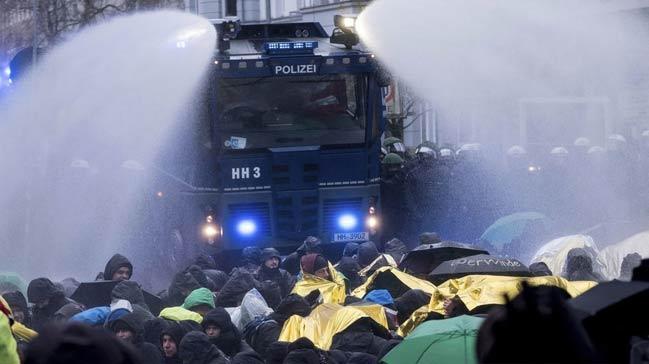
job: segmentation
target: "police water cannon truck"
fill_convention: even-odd
[[[239,250],[246,246],[271,246],[288,251],[294,249],[308,235],[318,236],[324,243],[344,243],[377,239],[380,232],[380,162],[381,138],[385,125],[381,88],[387,85],[372,54],[360,48],[353,18],[336,16],[336,29],[330,37],[318,22],[243,25],[231,18],[214,21],[219,36],[216,55],[212,63],[206,95],[206,111],[200,116],[209,139],[195,166],[205,177],[182,192],[183,218],[177,229],[185,244],[200,245],[222,250]]]

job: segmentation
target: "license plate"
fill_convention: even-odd
[[[369,233],[367,232],[352,232],[350,233],[334,233],[333,238],[333,242],[346,242],[365,241],[369,240]]]

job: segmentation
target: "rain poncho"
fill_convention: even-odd
[[[232,321],[239,331],[243,332],[247,324],[260,317],[264,317],[273,312],[273,311],[267,304],[260,292],[255,289],[252,289],[244,295],[241,305],[233,309],[231,313]]]
[[[586,235],[572,235],[555,239],[542,246],[534,255],[530,263],[540,262],[544,262],[555,275],[560,275],[565,276],[566,270],[565,268],[569,251],[575,248],[583,248],[591,259],[593,267],[593,272],[600,276],[605,276],[605,264],[599,258],[599,250],[591,237]]]
[[[329,350],[334,335],[343,331],[361,318],[370,318],[380,325],[387,329],[388,326],[384,308],[378,305],[341,306],[334,303],[324,303],[315,308],[309,316],[303,317],[295,315],[289,318],[285,323],[278,341],[292,342],[302,337],[305,337],[312,341],[318,348],[325,350]]]
[[[644,231],[628,238],[620,242],[602,249],[599,255],[599,259],[605,264],[605,277],[608,279],[617,279],[620,275],[622,263],[625,256],[632,253],[638,253],[643,258],[649,258],[649,231]]]
[[[363,298],[367,292],[376,289],[387,289],[393,297],[400,297],[402,294],[411,289],[419,289],[429,294],[435,294],[436,288],[432,283],[415,277],[392,267],[381,267],[374,274],[369,277],[365,283],[353,291],[352,295],[358,298]]]
[[[320,278],[314,275],[302,272],[302,277],[296,284],[292,292],[301,296],[305,297],[315,290],[319,290],[321,294],[324,303],[334,303],[343,304],[346,298],[344,277],[328,262],[328,267],[330,276],[333,277],[333,281]]]

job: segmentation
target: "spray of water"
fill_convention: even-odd
[[[563,145],[570,149],[576,136],[584,136],[603,147],[607,134],[617,131],[613,125],[620,127],[625,116],[624,96],[634,82],[645,78],[648,50],[646,46],[647,32],[641,21],[628,14],[611,12],[602,2],[573,0],[528,1],[512,0],[477,1],[411,0],[406,3],[394,0],[377,0],[367,7],[357,21],[357,29],[363,41],[395,76],[414,90],[417,95],[429,101],[438,113],[440,122],[438,137],[440,143],[481,142],[485,148],[490,144],[499,145],[500,165],[509,146],[522,143],[528,148],[539,147],[548,158],[550,148]],[[640,206],[632,206],[632,197],[625,201],[603,180],[607,176],[590,177],[588,165],[566,171],[557,168],[557,184],[569,185],[569,194],[560,199],[552,188],[540,188],[546,195],[533,197],[539,201],[558,200],[552,208],[575,212],[566,220],[570,222],[594,211],[611,210],[610,215],[621,216],[631,209],[641,210]],[[521,110],[528,100],[558,100],[560,101],[530,105],[543,115],[542,125],[554,124],[556,129],[551,137],[538,136],[540,143],[549,142],[555,145],[525,144],[535,131],[522,129]],[[507,176],[492,172],[490,184],[528,188],[525,184],[506,180]],[[486,203],[470,208],[493,212],[494,218],[502,216],[498,206]],[[576,135],[572,134],[581,107],[586,121]],[[458,124],[475,124],[471,133],[461,133]],[[477,188],[474,181],[469,181],[465,194]],[[485,167],[496,172],[502,165]],[[578,201],[577,192],[588,201]],[[589,103],[579,104],[582,100],[597,100]],[[608,118],[611,123],[604,125],[603,118]],[[575,104],[560,102],[571,99]],[[596,199],[602,203],[591,204]]]
[[[0,168],[4,177],[0,180],[0,247],[4,253],[0,263],[2,270],[16,270],[28,278],[44,275],[57,279],[73,276],[81,280],[92,279],[114,252],[120,251],[134,261],[136,277],[138,264],[154,252],[134,245],[125,234],[129,222],[142,218],[133,214],[135,202],[144,199],[134,194],[149,164],[164,143],[170,128],[181,119],[179,112],[192,102],[214,49],[216,35],[213,26],[205,19],[184,13],[164,11],[121,17],[85,30],[51,51],[29,75],[18,83],[17,89],[0,109]]]

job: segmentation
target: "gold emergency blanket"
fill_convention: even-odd
[[[380,305],[372,304],[353,306],[343,306],[333,303],[324,303],[315,308],[309,316],[305,317],[294,315],[289,318],[284,325],[278,341],[292,342],[302,337],[305,337],[312,341],[317,347],[327,351],[331,346],[334,335],[343,331],[359,319],[368,317],[387,329],[388,325],[384,308]]]
[[[374,268],[381,263],[387,263],[389,267],[396,268],[398,265],[392,256],[388,254],[380,254],[374,261],[358,272],[359,276],[365,278],[370,272],[374,272],[379,268]]]
[[[385,287],[375,287],[375,283],[380,275],[390,275],[396,280],[410,289],[419,289],[429,294],[434,295],[437,293],[437,289],[435,285],[425,280],[420,279],[392,267],[380,267],[375,273],[370,276],[364,284],[356,288],[352,293],[353,296],[361,299],[366,295],[368,291],[375,289],[388,289]]]
[[[292,292],[301,296],[304,297],[315,290],[319,290],[321,294],[324,303],[335,303],[342,304],[345,302],[346,294],[346,288],[343,275],[336,271],[334,267],[329,262],[328,266],[331,278],[333,276],[333,281],[323,279],[307,273],[302,272],[302,278],[296,283]]]
[[[481,275],[471,275],[456,279],[448,280],[437,287],[439,293],[433,295],[428,306],[420,308],[411,315],[410,319],[401,325],[398,332],[401,336],[405,336],[426,319],[429,314],[433,312],[444,315],[444,300],[457,297],[462,301],[469,311],[485,305],[500,305],[506,302],[505,296],[511,299],[518,295],[522,290],[524,281],[533,286],[547,285],[559,287],[565,290],[573,297],[580,295],[597,284],[596,282],[583,281],[579,282],[572,282],[557,276],[533,277],[516,277]]]

